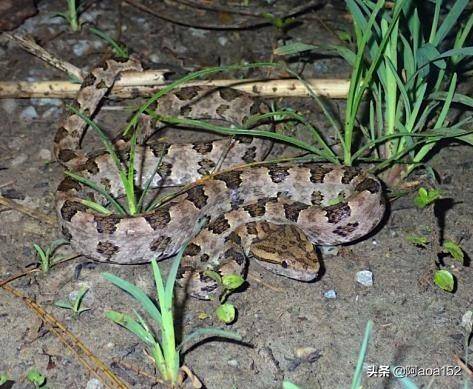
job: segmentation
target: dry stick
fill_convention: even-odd
[[[460,357],[454,354],[452,357],[454,362],[464,370],[470,378],[471,379],[473,379],[473,372],[468,365],[465,364],[460,358]]]
[[[47,215],[40,211],[22,205],[16,202],[4,197],[0,195],[0,204],[24,214],[36,219],[47,223],[56,226],[57,224],[57,218]]]
[[[180,87],[195,86],[228,87],[255,95],[270,97],[309,97],[306,87],[300,81],[293,79],[284,79],[261,81],[247,79],[245,80],[216,80],[198,81],[185,84]],[[0,98],[39,98],[43,97],[56,98],[74,98],[79,90],[81,85],[72,82],[57,81],[23,82],[0,82]],[[110,98],[132,98],[140,96],[149,97],[166,85],[163,81],[165,70],[152,70],[150,71],[124,73],[121,79],[116,82],[111,91]],[[341,79],[308,79],[306,81],[318,95],[334,99],[343,98],[347,96],[350,81]]]
[[[75,354],[77,358],[83,366],[95,375],[106,387],[114,389],[127,389],[128,387],[122,380],[115,376],[115,374],[83,344],[80,339],[70,332],[65,325],[60,322],[52,315],[46,312],[41,306],[31,299],[14,288],[7,284],[2,284],[0,287],[23,301],[25,305],[37,314],[49,328],[49,329],[71,352]]]
[[[36,56],[56,68],[69,74],[73,76],[79,80],[83,80],[83,74],[81,70],[77,67],[65,61],[64,61],[53,55],[40,46],[29,37],[25,36],[21,36],[17,34],[11,34],[4,31],[4,35],[11,40],[17,43],[24,49],[30,53]]]

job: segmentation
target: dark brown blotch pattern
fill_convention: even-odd
[[[316,205],[321,205],[323,201],[324,197],[320,190],[314,190],[311,195],[311,204]]]
[[[331,206],[327,206],[325,209],[327,218],[329,223],[335,224],[338,223],[351,215],[351,209],[349,205],[345,202],[342,202]]]
[[[233,170],[235,171],[229,171],[218,174],[215,178],[216,179],[224,182],[228,189],[238,189],[240,186],[242,182],[241,175],[241,171],[237,171]]]
[[[225,115],[225,112],[231,107],[227,104],[221,104],[217,107],[216,112],[217,114],[221,116]]]
[[[201,248],[200,246],[196,244],[191,242],[192,243],[189,243],[185,250],[183,254],[185,256],[195,256],[199,254],[201,250]]]
[[[303,203],[297,202],[292,203],[284,204],[284,209],[286,218],[291,221],[296,222],[297,222],[299,215],[302,210],[306,209],[310,206],[308,205]]]
[[[193,149],[199,153],[204,155],[209,153],[212,151],[213,147],[213,146],[212,142],[200,142],[193,145]]]
[[[341,181],[344,184],[348,184],[360,173],[360,169],[352,167],[346,167],[344,170],[343,175]]]
[[[228,221],[224,215],[219,215],[213,222],[209,224],[208,229],[209,230],[215,234],[220,234],[229,229],[230,225]]]
[[[85,212],[87,208],[86,206],[80,203],[74,201],[68,200],[66,200],[62,206],[60,211],[61,213],[62,218],[67,221],[71,221],[72,217],[78,212]]]
[[[70,177],[66,177],[66,178],[62,180],[58,187],[58,191],[61,192],[66,192],[72,190],[80,191],[82,187],[80,183]]]
[[[368,191],[373,194],[380,192],[381,188],[381,186],[379,182],[371,178],[366,178],[354,188],[357,192]]]
[[[333,170],[329,167],[328,167],[321,165],[315,165],[315,164],[310,167],[310,181],[313,183],[323,183],[326,174]]]
[[[234,100],[242,95],[241,92],[239,92],[231,88],[221,88],[223,89],[219,89],[219,93],[223,100],[230,102],[233,100]]]
[[[174,95],[179,99],[184,101],[193,99],[193,98],[197,97],[199,93],[199,89],[195,87],[184,87],[174,92]]]
[[[196,208],[201,209],[207,204],[208,197],[205,193],[203,185],[196,185],[188,190],[187,193],[187,200],[188,200],[193,203]]]
[[[149,214],[144,216],[145,220],[146,220],[153,230],[159,230],[164,228],[167,226],[171,219],[170,211],[169,210],[171,205],[165,205],[155,210]]]
[[[289,168],[275,165],[270,165],[268,168],[268,173],[271,179],[274,183],[280,183],[284,181],[289,174]]]
[[[250,163],[255,162],[256,158],[256,148],[257,147],[254,146],[250,147],[246,150],[244,156],[243,154],[242,160],[246,163]]]
[[[335,228],[334,233],[342,237],[345,237],[354,232],[357,228],[359,224],[358,222],[353,222],[355,223],[349,223],[344,226],[338,226]]]
[[[150,246],[150,250],[152,251],[156,251],[160,253],[164,252],[171,242],[172,240],[170,237],[166,236],[161,236],[151,242]]]
[[[97,252],[103,255],[108,259],[109,259],[115,254],[119,251],[119,247],[108,241],[103,241],[105,242],[99,241],[96,248]]]
[[[94,215],[94,219],[96,226],[97,231],[100,233],[111,234],[115,232],[118,224],[121,220],[119,216],[113,215],[104,216],[100,215]]]
[[[215,162],[213,160],[207,159],[203,159],[198,162],[199,167],[198,172],[198,173],[202,175],[208,175],[216,166]]]

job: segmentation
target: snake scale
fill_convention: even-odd
[[[247,257],[255,257],[267,270],[306,282],[315,278],[320,267],[312,244],[333,245],[354,241],[369,233],[381,220],[384,210],[381,184],[375,177],[358,168],[316,163],[271,163],[240,167],[245,163],[263,160],[269,149],[268,142],[258,138],[239,137],[229,146],[228,140],[183,144],[143,144],[137,151],[135,169],[144,182],[160,160],[159,170],[153,180],[153,186],[169,186],[195,183],[151,212],[133,216],[103,215],[93,211],[80,202],[80,198],[97,199],[90,189],[68,177],[61,182],[57,190],[56,206],[62,232],[70,240],[72,248],[84,255],[99,261],[127,264],[147,262],[153,258],[161,259],[174,255],[192,235],[183,256],[178,281],[187,288],[188,293],[199,298],[209,298],[216,290],[217,284],[203,273],[206,268],[223,273],[245,273]],[[167,94],[158,100],[157,113],[209,120],[220,120],[241,125],[248,116],[264,109],[264,104],[246,94],[227,89],[213,89],[202,87],[184,87]],[[67,168],[99,183],[117,197],[123,194],[116,168],[109,154],[105,152],[88,155],[81,149],[80,142],[87,125],[77,114],[69,114],[54,138],[54,153],[59,162]],[[140,63],[133,57],[126,61],[111,59],[93,70],[83,82],[75,106],[90,116],[94,114],[100,102],[123,72],[142,69]],[[200,178],[215,168],[224,153],[225,158],[219,172],[206,179]],[[198,220],[206,224],[198,233],[194,232]]]

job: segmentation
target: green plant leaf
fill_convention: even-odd
[[[450,240],[445,240],[445,241],[443,245],[443,250],[444,252],[449,254],[450,255],[456,260],[462,263],[464,262],[464,253],[460,245]]]
[[[106,317],[114,322],[119,325],[125,328],[134,334],[144,342],[149,345],[154,345],[156,342],[151,332],[146,329],[135,320],[129,315],[116,311],[110,310],[105,313]]]
[[[76,299],[75,297],[73,308],[74,312],[79,312],[80,308],[80,306],[85,295],[88,291],[89,289],[86,287],[82,287],[77,294]]]
[[[159,311],[151,299],[139,288],[135,285],[121,278],[109,273],[104,272],[102,275],[105,279],[112,283],[132,296],[137,300],[156,323],[160,326],[162,325],[162,320],[161,315]]]
[[[445,270],[437,270],[434,276],[434,283],[442,289],[448,292],[452,292],[454,290],[455,282],[454,277],[449,271]]]
[[[209,277],[213,280],[216,281],[220,286],[222,283],[222,277],[218,272],[211,270],[205,270],[204,273],[204,275]]]
[[[5,373],[0,373],[0,386],[4,384],[8,381],[9,381],[8,375]]]
[[[429,242],[429,241],[426,237],[422,236],[414,235],[408,235],[406,238],[409,242],[417,246],[424,247],[426,247]]]
[[[367,350],[370,337],[372,331],[373,323],[370,319],[366,324],[364,336],[358,356],[357,364],[355,370],[354,375],[352,380],[351,389],[358,389],[361,387],[361,383],[363,372],[363,364],[366,357]]]
[[[441,195],[441,191],[437,189],[430,189],[428,190],[422,187],[420,188],[419,188],[417,196],[414,199],[414,204],[420,208],[424,208],[439,199]]]
[[[38,370],[34,368],[30,370],[29,370],[26,376],[27,379],[32,383],[37,386],[42,386],[45,382],[46,381],[46,377]]]
[[[64,300],[59,300],[55,302],[54,301],[54,305],[61,308],[73,310],[73,306],[71,302]]]
[[[245,280],[241,275],[235,274],[227,274],[229,275],[224,275],[222,278],[222,285],[226,290],[230,290],[230,291],[238,289],[245,281]]]
[[[227,324],[231,323],[235,320],[236,312],[234,305],[229,303],[224,303],[226,304],[221,304],[216,310],[216,314],[219,320]]]
[[[238,341],[242,341],[242,337],[237,333],[229,331],[216,328],[197,328],[190,334],[184,337],[181,343],[178,347],[178,350],[181,350],[184,345],[185,344],[198,338],[203,336],[210,337],[218,337],[230,339]]]
[[[301,389],[301,387],[289,381],[285,380],[282,385],[283,389]]]

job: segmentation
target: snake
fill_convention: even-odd
[[[249,258],[271,272],[301,281],[312,281],[318,278],[320,263],[314,245],[338,245],[356,241],[368,234],[381,222],[385,209],[381,183],[377,177],[358,167],[316,162],[263,162],[271,147],[271,141],[256,137],[238,136],[230,140],[225,138],[191,143],[142,142],[137,146],[134,167],[137,187],[150,180],[153,188],[185,185],[176,195],[165,200],[155,209],[136,215],[102,214],[85,205],[83,199],[106,202],[103,198],[81,182],[66,176],[59,185],[56,194],[56,207],[61,231],[76,252],[98,261],[119,264],[137,264],[172,257],[185,245],[177,278],[188,294],[201,299],[208,299],[218,293],[219,282],[208,274],[209,269],[221,275],[234,274],[246,276]],[[268,109],[264,101],[249,94],[231,89],[205,86],[183,86],[163,95],[152,108],[157,114],[220,122],[242,127],[248,118]],[[65,168],[101,185],[112,195],[118,198],[124,194],[113,159],[107,151],[85,152],[80,145],[88,124],[75,112],[68,114],[57,130],[54,140],[54,156]],[[124,72],[142,70],[139,60],[133,56],[126,60],[108,59],[91,71],[82,84],[73,105],[89,117],[95,114],[101,101]],[[114,140],[125,165],[130,141],[129,137]]]

